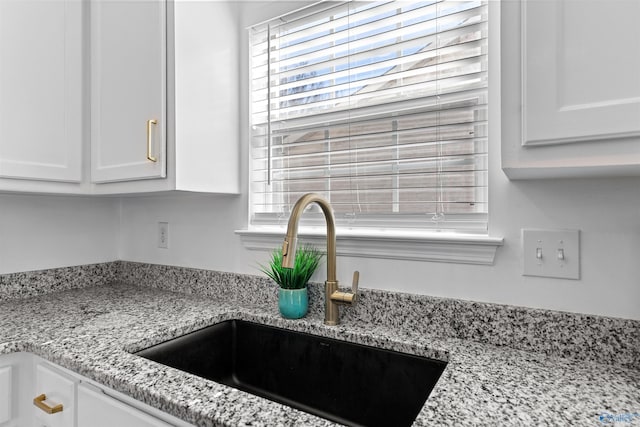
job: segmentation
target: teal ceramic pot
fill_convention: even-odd
[[[285,289],[279,288],[279,309],[282,316],[288,319],[298,319],[304,317],[308,310],[308,293],[306,287],[302,289]]]

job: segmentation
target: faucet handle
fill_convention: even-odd
[[[355,270],[353,274],[352,288],[353,298],[352,302],[355,303],[357,299],[357,295],[359,282],[359,271]]]
[[[337,289],[327,296],[335,303],[339,304],[350,305],[355,304],[357,299],[358,284],[359,280],[359,272],[355,270],[353,277],[352,292],[343,292]],[[337,288],[337,282],[333,282]]]

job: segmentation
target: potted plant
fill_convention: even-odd
[[[308,295],[307,286],[308,282],[317,268],[320,264],[323,256],[322,252],[310,245],[306,245],[296,251],[294,266],[292,269],[282,267],[282,248],[272,251],[270,263],[266,266],[260,264],[260,270],[273,280],[279,285],[279,309],[283,317],[290,319],[297,319],[306,315],[308,308]]]

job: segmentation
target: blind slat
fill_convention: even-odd
[[[317,110],[321,111],[328,109],[344,111],[365,106],[371,106],[408,99],[414,99],[424,97],[436,97],[444,93],[449,93],[486,87],[488,77],[486,72],[473,72],[467,75],[451,77],[412,84],[400,87],[384,88],[378,89],[375,93],[365,92],[358,92],[350,96],[344,95],[326,100],[309,99],[297,105],[277,108],[271,120],[287,120],[312,113]]]
[[[346,115],[344,111],[322,111],[309,116],[303,116],[287,120],[286,123],[272,122],[274,135],[278,135],[278,128],[295,130],[303,130],[313,127],[328,127],[343,124],[353,124],[362,123],[373,120],[380,120],[407,117],[420,113],[437,112],[459,108],[467,107],[471,108],[480,105],[486,105],[487,101],[486,88],[478,88],[428,97],[408,99],[358,108],[350,111]],[[263,114],[255,111],[253,119],[254,136],[258,136],[266,127],[262,121]]]
[[[450,16],[436,20],[427,20],[387,31],[383,29],[376,34],[353,40],[359,34],[349,35],[353,29],[346,30],[315,39],[311,42],[305,44],[310,52],[300,53],[294,56],[292,52],[286,52],[290,49],[284,48],[280,54],[284,58],[277,63],[280,70],[306,62],[314,62],[321,58],[332,56],[338,58],[347,56],[373,45],[380,44],[393,44],[406,38],[419,39],[432,35],[440,31],[444,32],[474,24],[482,20],[486,13],[486,8],[481,8],[463,12],[459,14]]]
[[[459,44],[455,44],[441,49],[417,50],[416,46],[408,46],[403,43],[388,47],[377,49],[371,53],[365,65],[344,70],[328,72],[318,75],[322,68],[329,68],[333,69],[337,67],[331,67],[331,62],[319,64],[294,70],[294,72],[282,73],[276,76],[282,82],[288,82],[279,84],[277,88],[281,91],[299,87],[301,83],[312,85],[332,81],[339,81],[352,75],[364,75],[375,72],[381,69],[392,70],[397,74],[401,68],[407,68],[413,64],[423,64],[428,65],[433,63],[444,64],[485,54],[483,47],[486,43],[481,40],[470,40]],[[415,53],[391,58],[396,52],[410,49],[414,47]],[[293,77],[305,76],[305,78],[289,82]],[[263,89],[254,85],[254,90]]]
[[[329,97],[334,99],[349,97],[353,98],[354,94],[363,95],[358,91],[363,89],[373,97],[379,93],[373,91],[376,85],[380,87],[395,87],[398,92],[405,91],[411,85],[467,75],[486,69],[486,59],[467,58],[459,60],[428,66],[408,65],[412,67],[402,71],[402,65],[389,67],[382,67],[384,74],[374,78],[369,78],[365,75],[381,70],[378,68],[371,71],[353,76],[343,83],[327,87],[323,84],[317,84],[320,88],[305,91],[301,94],[290,87],[286,90],[281,88],[272,98],[276,110],[290,105],[290,101],[304,100],[313,97],[322,98]],[[341,92],[345,95],[335,95]],[[322,82],[326,83],[334,79]]]

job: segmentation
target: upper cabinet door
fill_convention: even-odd
[[[640,176],[640,27],[637,22],[640,12],[640,0],[584,0],[580,1],[556,0],[542,1],[500,2],[501,112],[502,168],[511,179],[578,177]]]
[[[92,182],[97,183],[166,177],[166,2],[158,0],[92,0],[91,5],[91,132]]]
[[[637,22],[640,17],[640,2],[636,0],[604,1],[599,0],[578,1],[528,1],[523,3],[524,93],[523,103],[524,125],[524,144],[557,144],[589,140],[640,137],[640,27]]]
[[[82,6],[82,2],[71,0],[0,0],[0,177],[10,178],[73,182],[80,182],[82,177]]]

